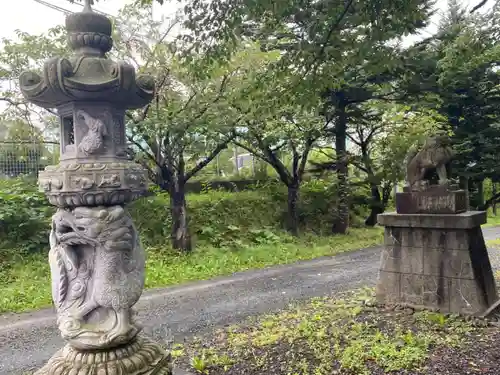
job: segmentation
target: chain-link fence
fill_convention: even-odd
[[[23,139],[25,140],[0,140],[0,179],[5,179],[26,176],[37,178],[39,171],[44,169],[47,165],[55,165],[59,163],[59,159],[60,151],[58,142],[50,142],[46,141]],[[248,153],[239,153],[234,149],[230,149],[222,152],[204,168],[201,172],[197,174],[196,179],[208,180],[234,177],[245,178],[243,177],[253,178],[264,173],[264,170],[267,166]],[[133,150],[137,153],[141,150]],[[133,144],[128,146],[133,148]]]
[[[56,142],[41,142],[37,140],[19,140],[15,141],[0,141],[0,179],[14,178],[22,176],[29,176],[38,177],[38,172],[43,169],[48,165],[58,164],[59,160],[59,144]]]

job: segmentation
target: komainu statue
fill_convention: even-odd
[[[410,150],[407,156],[406,173],[406,179],[410,190],[419,190],[421,184],[429,181],[432,173],[436,172],[438,176],[440,185],[444,185],[448,183],[448,172],[450,163],[455,154],[451,147],[451,143],[449,137],[441,135],[428,138],[420,150],[414,148]]]
[[[52,288],[54,303],[58,312],[58,324],[63,337],[75,348],[86,350],[96,348],[114,347],[128,342],[137,335],[140,329],[132,320],[131,307],[139,300],[144,284],[145,255],[139,241],[137,232],[127,211],[122,206],[100,207],[85,207],[81,206],[71,210],[59,209],[52,219],[51,246],[49,255],[52,274]]]

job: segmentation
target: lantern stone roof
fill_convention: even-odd
[[[96,101],[104,101],[118,108],[141,108],[153,99],[155,87],[153,77],[146,75],[136,75],[134,67],[125,61],[114,62],[105,55],[112,49],[112,23],[108,18],[91,10],[88,1],[82,12],[70,14],[66,19],[67,39],[73,54],[68,58],[55,57],[46,61],[44,65],[42,75],[35,72],[23,72],[19,78],[22,94],[31,102],[44,108],[55,108],[79,101],[91,102]]]

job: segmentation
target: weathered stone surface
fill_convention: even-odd
[[[440,229],[426,228],[421,228],[385,227],[384,244],[388,246],[397,245],[404,247],[416,247],[446,249],[468,251],[471,245],[471,241],[475,236],[467,230]]]
[[[381,261],[380,269],[389,272],[401,272],[401,259],[400,248],[395,246],[389,247],[387,246],[382,250],[380,263]]]
[[[455,153],[452,149],[450,139],[447,135],[436,135],[438,136],[429,137],[420,149],[411,148],[407,155],[407,162],[406,179],[410,190],[419,190],[423,187],[425,190],[429,183],[431,172],[435,171],[437,173],[440,185],[446,185],[448,182],[448,170]]]
[[[490,306],[498,300],[496,285],[487,249],[481,228],[479,227],[471,231],[471,240],[470,255],[475,279],[480,288],[484,297],[484,300],[487,306]]]
[[[51,246],[49,257],[52,276],[52,293],[58,316],[58,325],[62,335],[73,347],[83,350],[107,348],[125,344],[134,338],[141,329],[132,319],[131,308],[138,300],[144,287],[145,269],[145,254],[130,215],[120,206],[110,207],[77,207],[70,211],[59,209],[52,219],[52,229],[50,239]]]
[[[65,207],[111,205],[117,205],[129,203],[143,195],[147,189],[147,175],[144,169],[135,163],[126,161],[107,163],[103,162],[62,164],[57,166],[49,166],[39,173],[39,184],[40,190],[44,191],[50,203],[59,207]]]
[[[457,250],[468,251],[471,245],[470,242],[473,237],[471,230],[467,230],[459,229],[461,230],[448,229],[444,230],[440,229],[421,229],[422,233],[422,245],[426,248],[433,248],[453,250]],[[411,230],[416,230],[412,228]]]
[[[466,214],[444,215],[427,215],[417,214],[411,215],[389,214],[379,215],[380,223],[386,225],[384,239],[385,247],[381,254],[380,267],[380,275],[377,287],[377,297],[380,302],[395,304],[401,303],[417,307],[437,308],[447,312],[479,315],[488,309],[497,299],[497,293],[492,271],[480,226],[485,218],[485,212],[467,212]],[[453,218],[457,222],[453,228]]]
[[[418,306],[424,306],[424,279],[423,275],[419,274],[410,274],[402,273],[401,276],[401,288],[400,286],[401,293],[400,297],[402,302],[406,304]]]
[[[423,278],[423,306],[431,308],[437,308],[443,311],[450,311],[450,302],[448,296],[450,295],[451,281],[449,278],[424,275]]]
[[[35,375],[99,375],[103,374],[108,375],[172,375],[172,368],[170,362],[170,355],[159,345],[144,337],[139,337],[132,342],[124,346],[115,348],[106,352],[100,351],[80,351],[69,345],[60,350],[50,359],[46,365],[35,373]]]
[[[474,274],[470,257],[468,253],[460,250],[450,250],[442,248],[428,248],[425,255],[423,274],[440,277],[468,279],[474,280]]]
[[[466,212],[452,215],[442,214],[410,214],[386,213],[378,215],[378,223],[383,226],[388,227],[419,228],[452,229],[456,230],[461,229],[471,229],[486,223],[487,219],[487,213],[483,211],[468,211]]]
[[[413,247],[409,247],[398,245],[391,246],[386,246],[382,252],[381,263],[386,271],[395,272],[421,274],[423,271],[423,248]]]
[[[396,272],[391,272],[381,269],[379,272],[379,281],[376,288],[377,290],[376,296],[378,301],[384,303],[395,303],[400,301],[401,274]]]
[[[124,122],[124,109],[115,109],[111,104],[75,102],[57,108],[61,118],[61,165],[47,167],[39,175],[39,187],[47,196],[50,203],[59,207],[93,206],[126,204],[143,195],[147,189],[147,173],[140,165],[129,161],[126,149]]]
[[[479,286],[476,280],[467,280],[460,278],[450,279],[450,310],[454,312],[459,312],[463,314],[479,315],[489,307],[485,297],[484,293]]]
[[[61,162],[74,162],[82,158],[85,158],[90,161],[111,162],[117,159],[127,160],[126,149],[126,142],[124,122],[124,109],[116,108],[110,103],[101,103],[73,102],[66,105],[57,107],[63,129],[61,143],[61,154],[60,158]]]
[[[56,57],[47,60],[44,66],[42,76],[35,72],[25,72],[20,75],[20,88],[23,94],[30,102],[45,108],[54,108],[63,106],[69,103],[90,101],[95,102],[113,102],[116,108],[141,108],[152,100],[154,93],[154,77],[143,75],[136,76],[133,66],[124,61],[115,62],[107,58],[105,54],[111,49],[112,43],[111,21],[103,16],[90,11],[85,11],[80,13],[70,14],[66,20],[66,26],[68,33],[68,41],[74,53],[69,59]]]
[[[126,146],[124,114],[126,109],[142,107],[150,102],[155,92],[154,79],[149,76],[136,76],[134,68],[126,62],[114,62],[105,56],[112,46],[112,22],[105,17],[91,11],[90,0],[86,0],[83,12],[69,15],[66,22],[69,43],[74,53],[68,58],[52,58],[45,63],[42,76],[32,71],[20,75],[20,88],[27,100],[44,108],[56,108],[60,117],[61,151],[60,165],[47,167],[39,176],[39,187],[47,196],[51,204],[60,207],[52,219],[49,259],[52,279],[52,294],[57,313],[57,323],[63,337],[69,344],[57,353],[36,375],[171,375],[170,356],[158,345],[144,338],[137,338],[141,328],[134,319],[132,308],[143,292],[145,272],[145,254],[131,218],[123,206],[144,194],[147,189],[147,173],[142,167],[130,161]]]
[[[467,211],[466,210],[466,195],[464,190],[446,192],[436,191],[430,188],[429,190],[420,192],[402,192],[396,194],[396,212],[402,214],[428,213],[435,214],[453,214]]]

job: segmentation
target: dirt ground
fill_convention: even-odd
[[[316,299],[306,304],[298,305],[279,313],[250,320],[242,325],[227,327],[207,336],[176,345],[172,353],[178,366],[201,374],[220,375],[324,375],[343,374],[347,375],[418,374],[454,375],[469,374],[500,374],[500,328],[485,320],[472,319],[426,311],[416,311],[406,308],[389,308],[378,306],[374,303],[372,290],[366,289],[339,296]]]

